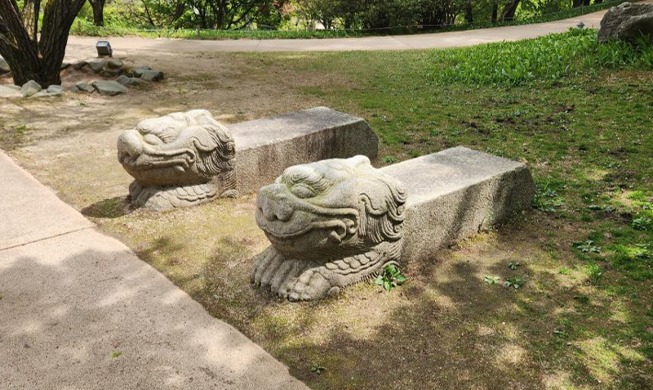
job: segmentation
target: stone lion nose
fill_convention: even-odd
[[[135,159],[142,154],[143,150],[143,143],[141,134],[134,130],[124,132],[119,138],[117,148],[118,148],[119,158],[121,161],[127,158],[132,160]]]
[[[285,222],[291,219],[294,211],[286,195],[282,193],[281,194],[273,189],[264,188],[260,190],[258,197],[258,206],[264,217],[270,221],[279,220]]]

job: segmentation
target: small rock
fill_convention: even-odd
[[[58,85],[50,85],[46,90],[49,95],[55,96],[59,96],[63,95],[64,91],[64,89],[62,86]]]
[[[77,90],[80,91],[91,93],[95,91],[95,89],[93,86],[86,82],[80,81],[81,82],[77,82],[75,86],[76,86]]]
[[[114,69],[104,68],[100,73],[102,76],[110,78],[116,77],[122,73],[122,69]]]
[[[33,95],[42,90],[42,88],[36,81],[32,80],[30,80],[21,87],[21,92],[23,97],[29,97]]]
[[[106,62],[105,60],[101,59],[99,60],[95,60],[90,62],[89,65],[93,71],[93,72],[98,73],[104,69]]]
[[[102,95],[113,96],[127,92],[127,88],[119,83],[115,81],[109,80],[97,80],[92,83],[93,87]]]
[[[124,75],[121,75],[116,81],[125,86],[132,87],[138,87],[143,85],[147,83],[146,82],[138,78],[129,77]]]
[[[141,79],[147,81],[159,81],[163,79],[164,77],[163,73],[159,71],[150,70],[146,70],[141,74]]]
[[[135,77],[140,78],[143,74],[143,72],[152,70],[153,69],[148,66],[141,66],[143,67],[138,67],[133,69],[128,75],[131,77]]]
[[[112,58],[107,61],[107,66],[112,69],[119,69],[123,68],[124,65],[123,62],[119,59]]]
[[[72,66],[73,65],[69,63],[63,62],[60,68],[60,70],[64,70]]]
[[[13,85],[0,85],[0,98],[11,98],[22,97],[21,88],[17,86]]]
[[[10,72],[11,71],[9,66],[7,62],[2,58],[0,58],[0,74],[5,74]]]
[[[128,83],[127,86],[132,87],[139,87],[143,86],[148,83],[147,82],[142,80],[143,79],[135,78],[130,78]]]
[[[33,98],[37,98],[46,97],[55,96],[53,95],[48,94],[47,90],[42,90],[38,92],[31,96]]]
[[[118,77],[116,81],[122,85],[126,86],[129,84],[130,78],[130,77],[123,75],[122,75]]]
[[[73,69],[78,70],[80,70],[84,68],[89,63],[86,61],[82,60],[74,64],[73,65]]]

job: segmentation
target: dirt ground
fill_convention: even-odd
[[[253,196],[218,201],[195,208],[158,214],[141,210],[127,213],[124,202],[131,179],[116,160],[116,139],[123,130],[133,128],[141,119],[197,108],[207,109],[220,121],[232,123],[323,105],[319,98],[301,92],[307,88],[350,83],[335,73],[295,72],[271,67],[264,55],[199,54],[173,55],[132,54],[122,60],[131,65],[148,65],[165,73],[166,79],[145,89],[131,89],[127,94],[114,97],[68,92],[62,97],[42,99],[0,100],[0,146],[35,176],[106,231],[118,237],[217,316],[238,328],[291,368],[291,373],[314,388],[333,389],[465,388],[470,389],[609,388],[618,377],[623,356],[639,359],[634,350],[617,350],[599,335],[578,343],[564,339],[567,329],[580,314],[618,313],[619,302],[595,292],[591,307],[580,306],[576,297],[588,296],[587,276],[571,265],[573,255],[569,249],[565,258],[554,258],[546,248],[568,248],[579,233],[558,220],[526,215],[511,226],[485,233],[435,255],[425,263],[408,265],[404,270],[411,282],[386,294],[370,283],[354,286],[335,298],[315,303],[291,304],[268,296],[248,285],[251,257],[268,245],[254,222]],[[530,288],[525,292],[484,283],[485,275],[518,276],[525,278]],[[67,90],[77,81],[93,79],[91,74],[68,71],[63,78]],[[552,241],[543,231],[569,231],[568,242]],[[595,351],[612,353],[615,357],[608,360]],[[507,265],[519,262],[519,270],[512,272]],[[549,270],[568,266],[564,275]],[[579,372],[592,374],[578,378]],[[592,377],[601,382],[587,382]]]

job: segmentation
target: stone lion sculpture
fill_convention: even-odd
[[[129,188],[130,197],[133,206],[162,210],[199,204],[217,197],[236,196],[234,169],[235,144],[232,136],[227,128],[214,120],[207,110],[192,110],[184,113],[174,113],[161,117],[143,120],[134,129],[125,131],[118,139],[118,159],[124,168],[134,179]]]
[[[372,167],[368,158],[363,155],[346,159],[331,159],[309,164],[289,167],[274,183],[260,189],[257,195],[256,221],[271,243],[270,247],[256,257],[251,279],[253,283],[291,300],[312,300],[336,293],[343,287],[372,277],[390,263],[397,263],[400,257],[402,242],[402,224],[404,219],[406,194],[401,183]]]

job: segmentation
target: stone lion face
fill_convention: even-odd
[[[193,110],[185,113],[175,113],[160,117],[141,121],[134,130],[126,130],[118,139],[118,159],[128,173],[143,185],[189,185],[205,183],[219,173],[233,169],[232,161],[235,155],[235,147],[233,139],[228,129],[213,119],[207,110]]]
[[[256,219],[257,223],[277,250],[284,255],[308,260],[329,259],[360,253],[383,241],[398,241],[401,237],[401,226],[404,216],[405,192],[400,182],[375,170],[366,156],[358,156],[348,159],[334,159],[290,167],[272,184],[262,188],[258,193]]]

